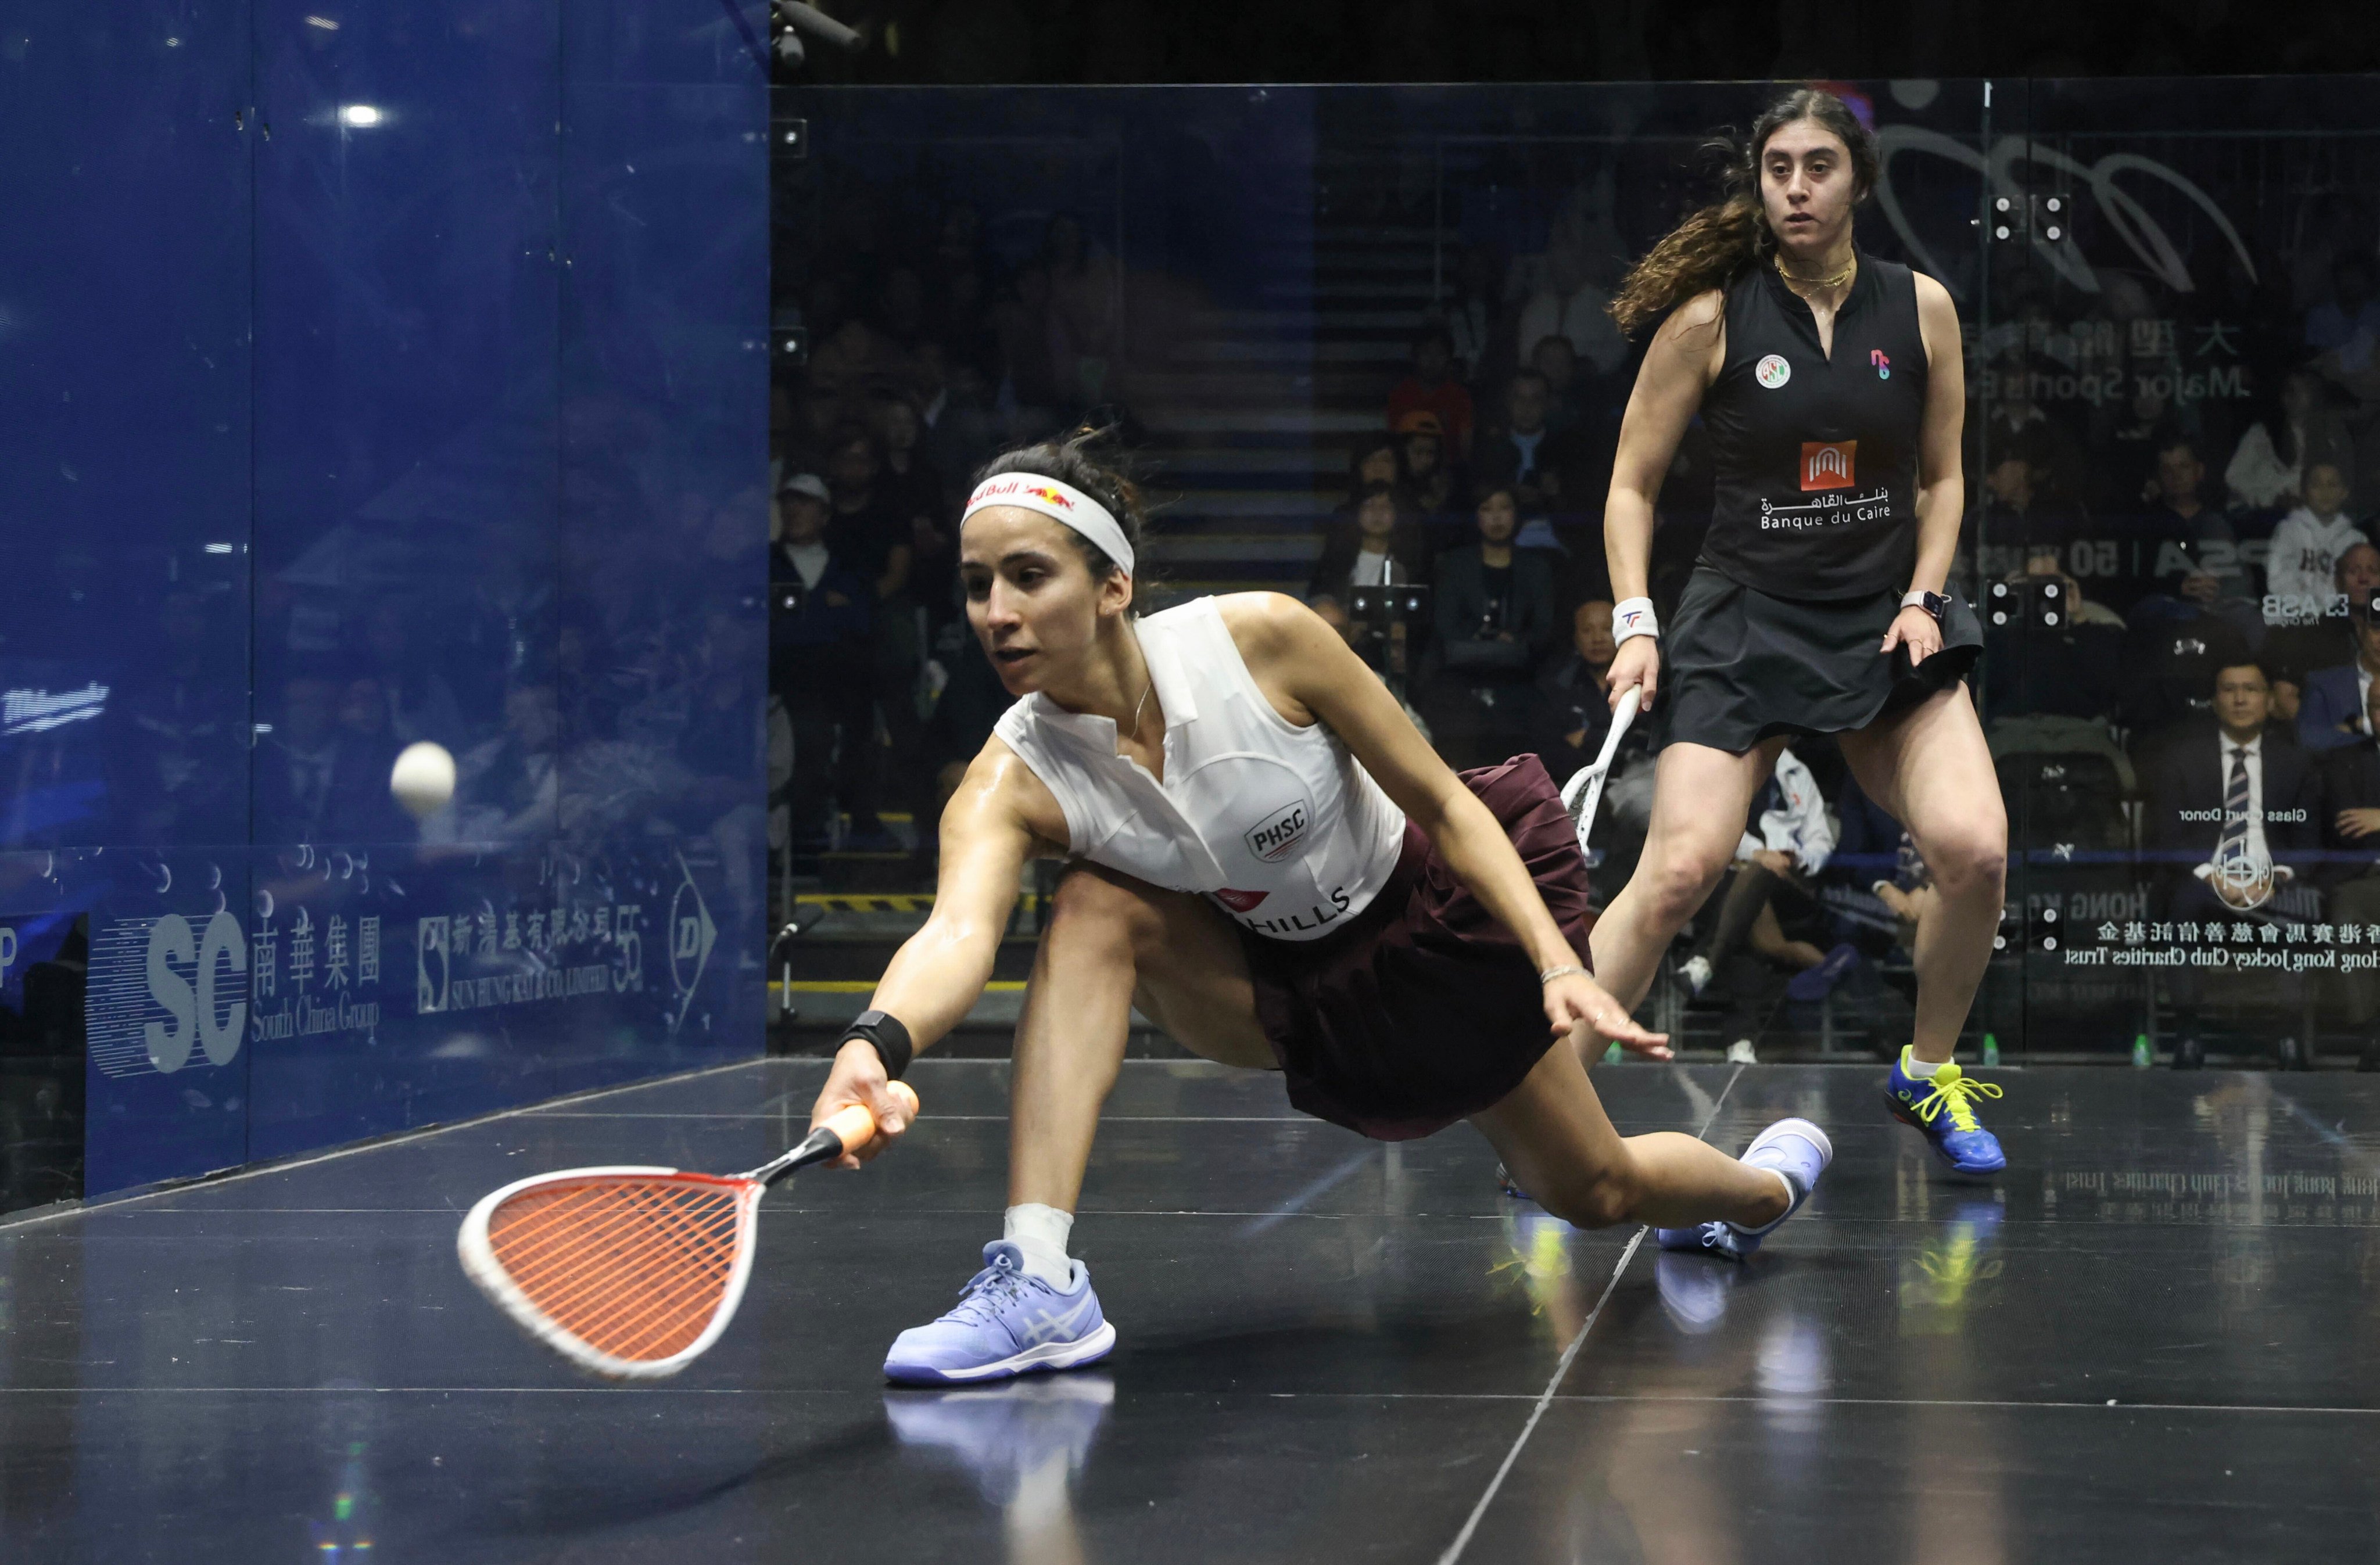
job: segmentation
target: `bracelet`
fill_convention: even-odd
[[[889,1081],[900,1079],[914,1055],[913,1042],[905,1026],[887,1012],[870,1010],[862,1013],[848,1025],[836,1046],[837,1051],[845,1044],[856,1039],[867,1040],[879,1055]]]
[[[1540,972],[1539,977],[1541,987],[1556,978],[1570,976],[1592,977],[1589,971],[1585,965],[1571,964],[1553,966]]]
[[[1645,636],[1658,637],[1659,627],[1650,597],[1640,597],[1624,600],[1615,606],[1613,615],[1615,647],[1634,637]]]

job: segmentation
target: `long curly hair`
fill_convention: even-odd
[[[1767,142],[1783,127],[1807,118],[1840,138],[1849,152],[1856,201],[1864,201],[1877,181],[1879,160],[1875,137],[1839,96],[1821,88],[1804,87],[1784,94],[1759,115],[1742,142],[1725,135],[1706,143],[1703,151],[1721,164],[1722,200],[1696,210],[1658,243],[1632,268],[1608,308],[1623,334],[1633,337],[1687,300],[1714,288],[1724,288],[1754,265],[1768,263],[1776,251],[1777,238],[1767,219],[1760,190],[1760,163]]]

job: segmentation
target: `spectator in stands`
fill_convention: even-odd
[[[886,388],[872,397],[873,424],[886,465],[880,481],[888,509],[906,520],[906,539],[912,550],[909,592],[936,625],[957,613],[953,510],[946,497],[944,479],[922,451],[923,421],[917,406],[905,393]]]
[[[2217,672],[2211,725],[2192,725],[2164,749],[2148,772],[2144,842],[2157,867],[2157,896],[2167,917],[2234,924],[2276,922],[2285,907],[2292,917],[2310,910],[2290,882],[2318,834],[2313,821],[2322,802],[2313,758],[2269,722],[2270,683],[2260,666],[2244,661]],[[2204,1043],[2198,1033],[2202,979],[2191,969],[2167,974],[2180,1030],[2175,1044],[2175,1068],[2192,1069],[2204,1062]],[[2307,1056],[2294,1036],[2283,1036],[2277,1044],[2284,1065],[2301,1065]],[[2285,974],[2280,980],[2286,1014],[2294,1014],[2301,980]]]
[[[2004,360],[1983,421],[1984,450],[1996,457],[2013,452],[2028,458],[2034,487],[2064,500],[2077,497],[2082,488],[2082,462],[2075,442],[2034,398],[2032,382],[2037,367],[2018,357]]]
[[[2177,442],[2194,442],[2196,419],[2174,408],[2168,389],[2172,376],[2152,365],[2136,364],[2131,379],[2133,393],[2104,432],[2093,442],[2093,465],[2095,480],[2088,496],[2097,516],[2130,516],[2155,497],[2160,453]]]
[[[2127,612],[2128,620],[2138,625],[2144,617],[2187,623],[2216,616],[2232,624],[2254,642],[2262,634],[2261,607],[2250,595],[2235,535],[2224,516],[2202,499],[2204,467],[2188,441],[2176,441],[2158,452],[2155,498],[2134,529],[2132,585],[2138,592]]]
[[[1498,258],[1493,249],[1486,245],[1464,246],[1455,266],[1455,291],[1441,311],[1456,360],[1466,382],[1476,385],[1489,372],[1493,336],[1501,309]]]
[[[2088,524],[2081,505],[2070,498],[2045,495],[2040,485],[2041,475],[2031,456],[2020,448],[1999,452],[1985,474],[1984,499],[1980,518],[1982,532],[1995,552],[2013,548],[2027,559],[2045,552],[2065,562],[2070,548],[2083,539]],[[2011,557],[2002,552],[1998,557],[2004,562]]]
[[[1985,717],[1992,756],[2086,752],[2107,757],[2129,795],[2136,784],[2131,761],[2111,737],[2110,725],[2122,700],[2127,634],[2123,620],[2103,605],[2089,601],[2080,582],[2061,569],[2057,553],[2046,549],[2031,554],[2025,568],[2001,583],[2010,590],[1987,596],[1986,652],[1992,675],[1985,684]]]
[[[910,518],[939,519],[945,504],[943,478],[923,448],[924,423],[920,408],[905,389],[880,386],[869,395],[870,424],[883,456],[884,467],[880,477],[885,503]]]
[[[1361,438],[1351,451],[1348,463],[1348,497],[1334,509],[1325,525],[1326,536],[1338,536],[1345,527],[1352,525],[1361,499],[1373,485],[1402,486],[1405,479],[1401,441],[1394,433],[1383,432]]]
[[[900,348],[856,315],[844,320],[828,339],[813,351],[807,371],[813,395],[833,398],[838,419],[855,419],[865,414],[867,394],[877,386],[897,385],[912,378],[913,372]]]
[[[2380,683],[2366,687],[2365,735],[2322,757],[2320,819],[2325,850],[2325,917],[2339,922],[2359,922],[2380,928],[2380,742],[2370,735],[2380,733]],[[2343,976],[2350,1024],[2365,1035],[2358,1069],[2380,1072],[2380,1033],[2372,1030],[2380,1012],[2380,974],[2367,969]]]
[[[424,839],[475,843],[516,843],[552,836],[560,827],[558,751],[562,735],[556,690],[549,679],[533,676],[511,686],[503,697],[504,727],[500,734],[457,757],[457,781],[454,807],[423,822]]]
[[[832,500],[829,540],[838,557],[872,581],[876,599],[883,602],[906,590],[914,547],[910,540],[909,518],[882,483],[883,457],[876,436],[863,425],[842,425],[830,443],[828,479]]]
[[[1330,599],[1343,606],[1349,588],[1429,580],[1430,563],[1426,536],[1403,491],[1392,482],[1371,482],[1359,494],[1351,521],[1330,535],[1306,589],[1310,600]]]
[[[368,667],[388,706],[387,730],[401,746],[427,739],[455,750],[463,741],[465,720],[451,685],[422,655],[413,631],[422,615],[421,606],[388,597],[376,602],[366,623],[364,650]]]
[[[370,790],[386,795],[387,774],[363,775],[370,759],[344,742],[336,713],[346,685],[342,673],[325,661],[309,660],[294,667],[283,683],[279,710],[256,746],[253,767],[256,841],[277,843],[322,843],[345,837],[342,828],[357,812],[358,796]]]
[[[871,581],[835,556],[826,528],[832,501],[828,486],[815,475],[800,474],[788,480],[778,495],[774,512],[776,540],[771,552],[771,673],[772,691],[784,705],[794,735],[794,769],[788,790],[792,851],[800,855],[823,851],[832,835],[837,803],[862,821],[873,819],[871,751],[874,723],[869,625],[876,594]]]
[[[916,403],[922,427],[918,449],[924,460],[930,463],[942,486],[935,516],[941,521],[952,516],[963,502],[973,473],[993,454],[996,445],[982,362],[956,350],[945,341],[929,339],[914,355]]]
[[[2260,665],[2244,661],[2217,671],[2212,706],[2213,726],[2193,725],[2159,755],[2149,770],[2146,843],[2161,867],[2166,904],[2174,917],[2233,916],[2263,909],[2314,838],[2311,824],[2319,801],[2313,758],[2281,730],[2268,725],[2271,710],[2270,682]]]
[[[335,712],[343,761],[348,763],[353,787],[338,801],[341,807],[330,826],[331,834],[358,843],[409,841],[418,835],[412,821],[396,804],[387,783],[402,744],[390,730],[390,703],[377,675],[368,672],[350,672]]]
[[[2299,743],[2310,751],[2320,752],[2344,747],[2367,735],[2368,694],[2380,669],[2380,620],[2374,616],[2368,596],[2350,596],[2347,606],[2353,661],[2311,671],[2306,676],[2296,728]]]
[[[1617,370],[1628,359],[1628,345],[1609,315],[1610,293],[1586,274],[1591,267],[1584,246],[1558,241],[1548,249],[1545,281],[1524,304],[1517,325],[1517,350],[1528,357],[1539,342],[1555,335],[1566,339],[1598,378]]]
[[[2301,501],[2308,463],[2329,464],[2352,485],[2351,441],[2336,411],[2325,406],[2320,381],[2307,370],[2296,370],[2283,377],[2277,397],[2240,439],[2226,469],[2225,480],[2234,508],[2261,512],[2295,505]]]
[[[1055,422],[1062,397],[1058,370],[1052,360],[1050,322],[1051,289],[1048,269],[1038,258],[1016,268],[993,301],[989,314],[1002,377],[994,404],[1010,412],[1012,428]]]
[[[2282,519],[2272,537],[2266,566],[2267,596],[2284,601],[2276,606],[2279,614],[2289,619],[2318,617],[2334,591],[2338,562],[2350,547],[2371,542],[2353,518],[2344,513],[2349,490],[2342,469],[2333,462],[2316,461],[2306,466],[2303,480],[2303,503]]]
[[[903,353],[910,352],[925,337],[928,328],[925,285],[917,268],[905,264],[892,267],[884,276],[878,291],[876,315],[883,335]]]
[[[874,695],[892,750],[882,758],[889,778],[902,780],[910,804],[923,810],[922,794],[932,779],[920,776],[921,762],[916,752],[921,732],[912,685],[922,659],[910,586],[914,549],[909,520],[886,501],[881,490],[882,457],[872,431],[852,425],[832,442],[828,480],[834,506],[827,540],[833,552],[872,584],[874,598],[870,626]],[[855,820],[853,837],[856,851],[881,851],[892,845],[873,818]]]
[[[1572,645],[1549,663],[1537,681],[1539,736],[1537,747],[1549,771],[1559,782],[1595,760],[1612,722],[1607,673],[1616,651],[1612,621],[1614,606],[1608,599],[1583,602],[1573,613]]]
[[[1454,358],[1451,336],[1443,326],[1428,325],[1413,342],[1411,372],[1391,390],[1387,403],[1387,427],[1402,432],[1407,416],[1423,411],[1433,416],[1450,449],[1446,454],[1451,462],[1466,461],[1470,448],[1474,413],[1471,396],[1453,374]]]
[[[2367,543],[2351,543],[2342,552],[2333,569],[2332,592],[2311,608],[2301,601],[2285,613],[2277,598],[2267,605],[2273,618],[2260,659],[2273,673],[2277,704],[2292,723],[2298,719],[2305,685],[2313,671],[2356,661],[2358,651],[2349,610],[2353,603],[2369,606],[2380,592],[2380,549]]]
[[[2305,319],[2305,346],[2325,357],[2325,371],[2341,380],[2361,376],[2373,369],[2375,348],[2380,348],[2380,289],[2375,289],[2375,265],[2372,255],[2352,250],[2341,254],[2334,265],[2332,297],[2310,309]]]
[[[1766,987],[1756,967],[1750,972],[1733,959],[1744,953],[1794,974],[1786,994],[1810,1003],[1822,999],[1856,962],[1856,949],[1846,942],[1824,952],[1814,941],[1790,934],[1778,913],[1781,904],[1806,931],[1820,913],[1810,882],[1824,868],[1836,844],[1820,790],[1808,767],[1789,747],[1779,751],[1772,777],[1752,805],[1749,821],[1702,939],[1680,971],[1691,997],[1705,999],[1714,980],[1726,977],[1728,1059],[1753,1063]]]
[[[1460,478],[1450,455],[1436,415],[1426,410],[1415,410],[1401,415],[1394,427],[1401,443],[1407,491],[1423,516],[1433,520],[1452,516],[1461,506],[1463,494]]]
[[[1436,561],[1432,731],[1453,766],[1490,765],[1526,746],[1532,733],[1532,677],[1553,629],[1552,575],[1541,555],[1512,546],[1519,519],[1512,489],[1496,486],[1483,494],[1475,512],[1477,541],[1444,552]]]
[[[1070,212],[1053,213],[1045,233],[1042,260],[1049,285],[1048,321],[1050,362],[1056,374],[1061,407],[1093,408],[1117,394],[1110,380],[1116,356],[1120,284],[1112,256],[1090,243],[1081,220]]]
[[[1543,378],[1547,387],[1546,427],[1559,435],[1577,430],[1585,418],[1586,387],[1579,375],[1576,351],[1567,336],[1554,335],[1540,339],[1532,349],[1528,364]]]
[[[1501,422],[1480,435],[1474,451],[1474,478],[1483,495],[1500,488],[1509,490],[1521,513],[1534,516],[1553,509],[1562,500],[1565,446],[1548,422],[1551,392],[1546,376],[1535,369],[1519,370],[1507,384]]]

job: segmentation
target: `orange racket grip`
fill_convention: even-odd
[[[847,1151],[867,1144],[877,1133],[876,1119],[865,1105],[852,1103],[836,1111],[820,1127],[832,1133]],[[919,1106],[917,1095],[905,1083],[896,1081],[890,1084],[889,1092],[900,1100],[911,1118],[917,1115]]]

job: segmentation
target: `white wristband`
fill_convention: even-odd
[[[1658,638],[1659,628],[1651,600],[1647,597],[1635,597],[1621,601],[1614,607],[1613,619],[1615,647],[1636,636],[1650,636]]]

